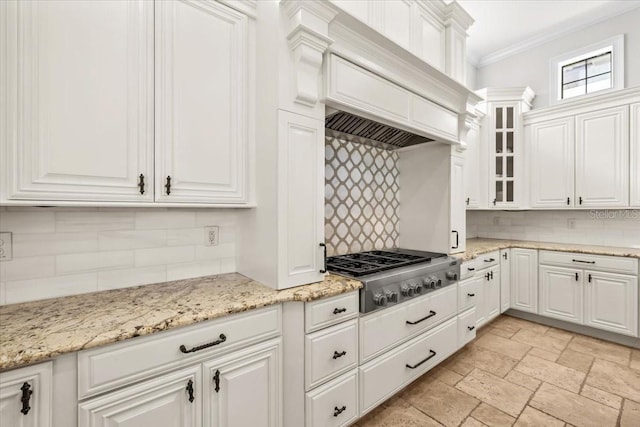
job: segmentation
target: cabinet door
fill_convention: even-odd
[[[279,204],[278,227],[279,249],[278,288],[286,288],[320,281],[323,279],[324,261],[323,255],[324,225],[324,121],[280,110],[278,115],[279,119],[278,180],[278,200]]]
[[[486,290],[485,297],[486,321],[489,321],[499,315],[501,307],[500,284],[500,267],[492,267],[487,272],[489,276],[485,283]]]
[[[585,319],[584,324],[593,327],[627,335],[637,336],[638,330],[638,276],[631,276],[591,271],[585,271]]]
[[[510,249],[504,249],[500,251],[500,313],[503,313],[510,308],[510,293],[511,279],[510,274],[511,270],[510,265],[511,264]]]
[[[630,177],[631,189],[630,194],[631,196],[630,205],[636,207],[640,207],[640,103],[630,105],[631,119],[631,127],[630,125],[631,135],[630,139],[631,145],[631,163]]]
[[[451,226],[450,243],[450,253],[455,253],[464,252],[466,247],[466,232],[465,183],[464,158],[459,156],[451,156],[451,175],[450,184],[451,188],[450,195],[451,198],[450,203],[451,208],[450,215]]]
[[[439,70],[444,71],[445,65],[445,28],[433,14],[418,2],[415,2],[414,9],[412,16],[414,33],[412,45],[412,51],[423,60]]]
[[[531,207],[546,208],[571,208],[576,202],[574,198],[574,155],[575,151],[574,122],[573,117],[532,124],[525,129],[529,151]]]
[[[153,2],[127,0],[114,2],[36,1],[0,2],[3,20],[3,44],[6,35],[8,41],[2,59],[6,72],[1,72],[2,86],[8,90],[2,96],[2,110],[7,111],[6,134],[6,198],[16,200],[115,202],[129,201],[144,202],[153,200],[153,10]],[[139,185],[141,174],[144,180],[143,192]]]
[[[465,180],[466,196],[465,203],[467,209],[477,208],[481,208],[481,198],[486,205],[486,196],[482,197],[481,189],[486,192],[486,184],[482,186],[483,179],[486,181],[486,176],[481,177],[480,138],[479,130],[477,126],[473,126],[467,133],[467,149],[464,154],[465,162]]]
[[[248,17],[215,1],[192,2],[180,1],[155,1],[156,31],[156,200],[164,202],[223,203],[242,203],[246,201],[247,171],[248,111],[247,91],[249,70],[248,45]]]
[[[489,288],[487,284],[488,280],[486,276],[486,271],[475,274],[473,281],[473,286],[476,290],[476,326],[479,327],[487,323],[489,307],[490,305],[488,291]]]
[[[78,423],[79,427],[132,427],[143,426],[166,427],[197,427],[202,425],[201,400],[202,402],[201,369],[199,365],[169,374],[92,399],[79,404],[79,412]]]
[[[488,207],[499,208],[511,208],[518,207],[521,199],[522,184],[520,181],[523,174],[520,165],[520,156],[522,156],[522,143],[520,133],[518,129],[520,110],[516,103],[493,103],[489,119],[491,123],[489,137],[489,154],[490,202]]]
[[[280,408],[281,402],[279,397],[281,390],[279,377],[280,355],[280,339],[250,347],[242,351],[235,352],[222,358],[205,363],[206,387],[204,405],[204,427],[275,427],[281,424]]]
[[[0,426],[15,427],[51,427],[52,411],[51,405],[52,395],[52,362],[40,364],[6,372],[0,373]],[[23,396],[30,397],[25,408],[21,400]]]
[[[378,3],[381,7],[379,17],[379,21],[381,25],[381,32],[390,39],[402,47],[408,50],[410,49],[411,28],[412,2],[408,0],[383,0]]]
[[[628,206],[629,182],[629,141],[628,106],[621,106],[579,115],[576,116],[576,176],[575,195],[578,200],[577,206],[586,207],[619,207]]]
[[[511,308],[522,311],[537,313],[538,309],[538,254],[536,250],[513,248],[511,252]]]
[[[575,323],[583,323],[583,306],[584,272],[580,270],[541,265],[539,269],[540,279],[540,309],[539,314]]]

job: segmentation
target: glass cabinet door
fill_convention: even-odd
[[[515,110],[514,106],[499,106],[494,109],[494,124],[495,143],[493,149],[494,164],[492,181],[492,185],[494,193],[493,206],[497,206],[506,203],[512,203],[515,201],[514,188],[515,158],[514,160],[515,118]]]

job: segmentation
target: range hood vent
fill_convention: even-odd
[[[352,114],[341,111],[337,111],[333,114],[325,117],[325,127],[328,131],[326,134],[337,137],[343,137],[350,141],[362,143],[385,149],[392,150],[433,141],[432,139],[417,135]]]

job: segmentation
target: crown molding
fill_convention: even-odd
[[[475,22],[473,18],[468,13],[456,0],[448,4],[444,9],[443,17],[446,25],[450,25],[452,23],[456,23],[466,32],[471,25]]]
[[[524,87],[491,87],[478,90],[474,92],[486,101],[496,102],[501,101],[524,101],[530,108],[536,93],[528,86]]]
[[[478,58],[471,55],[468,58],[469,62],[477,68],[481,68],[491,64],[542,45],[562,37],[566,35],[580,30],[634,10],[640,8],[640,3],[631,2],[621,9],[617,9],[608,13],[604,10],[599,9],[601,13],[596,17],[584,18],[568,25],[557,25],[541,34],[529,38]],[[619,2],[623,4],[626,2]]]

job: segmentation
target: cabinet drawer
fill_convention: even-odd
[[[463,313],[458,316],[458,348],[462,347],[472,340],[476,337],[476,308],[473,308]]]
[[[545,251],[540,251],[539,260],[540,264],[554,265],[566,267],[595,270],[607,271],[634,275],[638,275],[638,260],[634,258],[585,254],[567,252]]]
[[[348,425],[351,422],[358,418],[359,413],[358,408],[358,392],[357,369],[353,370],[306,394],[306,427],[339,427]]]
[[[500,256],[499,251],[494,251],[484,254],[480,255],[475,259],[476,263],[475,265],[476,271],[495,266],[499,264],[500,260]]]
[[[450,286],[441,290],[400,305],[377,312],[360,319],[360,351],[361,363],[369,360],[397,344],[421,333],[457,313],[457,286]]]
[[[459,282],[458,287],[458,312],[461,312],[469,308],[473,307],[477,304],[479,292],[478,286],[479,282],[472,277],[463,281]]]
[[[358,292],[350,292],[350,293],[305,303],[305,331],[308,333],[357,317],[359,312],[359,303]]]
[[[480,260],[477,258],[462,263],[461,266],[460,274],[460,278],[463,279],[473,276],[478,269],[477,266],[477,262]]]
[[[457,316],[450,320],[378,358],[359,367],[359,391],[361,414],[367,412],[411,381],[430,369],[457,350]]]
[[[281,311],[280,304],[258,310],[231,316],[145,337],[138,338],[107,346],[78,352],[78,398],[81,399],[104,392],[129,383],[156,376],[169,370],[217,354],[221,354],[262,340],[281,335]],[[194,352],[182,353],[180,348],[183,344],[187,350],[220,340],[224,334],[224,341],[214,346]]]
[[[309,335],[305,336],[305,382],[307,391],[323,382],[357,366],[358,358],[357,352],[358,332],[358,321],[354,319]]]

